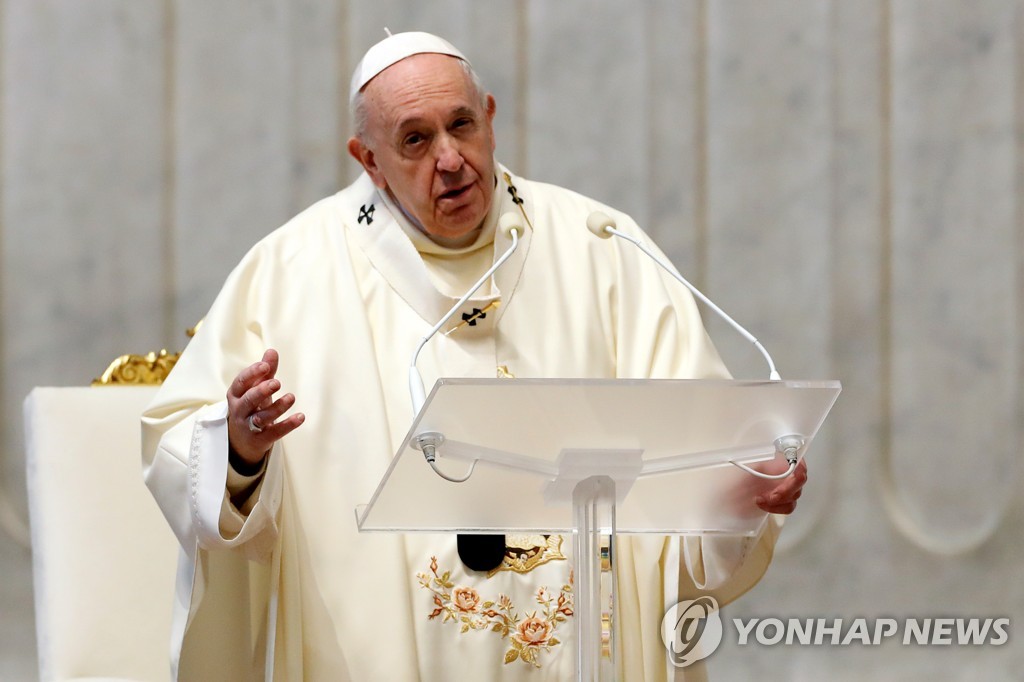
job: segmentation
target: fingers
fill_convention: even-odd
[[[792,474],[770,491],[755,498],[755,504],[764,511],[777,514],[790,514],[796,509],[797,501],[802,496],[802,490],[808,478],[806,464],[802,459]]]
[[[240,372],[232,382],[228,392],[230,397],[239,398],[243,397],[248,390],[258,382],[266,378],[269,374],[271,367],[269,363],[261,361],[251,365]]]
[[[232,382],[227,392],[229,443],[237,455],[246,463],[254,464],[263,458],[276,441],[292,431],[304,422],[305,416],[297,413],[284,420],[277,422],[295,403],[295,396],[289,393],[275,400],[273,395],[281,389],[281,382],[275,378],[278,368],[279,357],[275,350],[267,349],[261,360],[243,369]]]
[[[775,493],[771,493],[765,496],[759,497],[755,500],[758,507],[764,511],[777,514],[790,514],[796,509],[797,501],[802,494],[802,491],[798,491],[789,497],[783,497]]]
[[[294,405],[295,399],[295,395],[290,393],[269,404],[261,404],[259,409],[250,413],[255,426],[264,429],[271,425],[289,409]]]
[[[777,493],[780,497],[785,497],[794,493],[798,493],[807,481],[807,468],[805,463],[801,461],[794,470],[792,474],[783,480],[771,493]]]
[[[245,392],[238,402],[239,409],[247,416],[262,409],[268,409],[272,403],[273,394],[281,389],[281,384],[279,380],[275,379],[268,379],[260,382]]]
[[[282,421],[273,423],[269,426],[266,426],[260,436],[264,439],[269,439],[270,445],[279,440],[305,422],[305,415],[302,413],[297,413]]]
[[[240,398],[250,389],[260,381],[273,378],[278,370],[279,356],[276,350],[267,348],[260,362],[254,363],[240,372],[232,382],[229,388],[229,394],[236,398]]]
[[[276,350],[272,349],[267,349],[263,355],[262,362],[266,363],[269,367],[268,377],[274,377],[277,373],[279,361],[279,356]]]

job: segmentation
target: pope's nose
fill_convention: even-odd
[[[464,160],[459,151],[458,146],[450,137],[444,136],[439,142],[436,167],[441,172],[456,172],[462,168]]]

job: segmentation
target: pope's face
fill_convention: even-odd
[[[484,102],[457,58],[436,54],[417,54],[400,61],[384,70],[368,83],[364,91],[367,116],[364,138],[349,140],[349,152],[359,160],[378,188],[385,189],[417,220],[425,233],[436,241],[457,245],[472,239],[488,212],[494,193],[493,131],[494,99],[488,94]]]

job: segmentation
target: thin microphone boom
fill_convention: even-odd
[[[590,231],[600,238],[606,239],[613,235],[621,238],[633,244],[684,286],[694,295],[750,342],[761,352],[768,364],[770,373],[769,380],[782,380],[770,355],[764,347],[756,338],[653,252],[639,240],[616,229],[614,219],[601,212],[594,212],[587,218],[587,226]],[[802,444],[797,445],[788,441],[781,445],[783,438],[776,442],[776,449],[785,455],[789,467],[784,473],[772,475],[757,471],[739,462],[730,460],[730,463],[759,478],[770,480],[778,480],[786,478],[794,472],[798,464],[798,451]]]
[[[512,244],[506,251],[459,300],[421,340],[413,353],[408,372],[409,389],[411,396],[414,416],[418,414],[425,401],[425,390],[423,380],[416,366],[419,355],[425,345],[440,329],[494,273],[503,265],[517,248],[519,243],[518,236],[523,232],[522,221],[516,214],[510,212],[502,215],[499,221],[499,231],[510,236]]]
[[[756,347],[766,360],[770,371],[769,380],[780,380],[781,378],[769,353],[757,339],[694,286],[654,253],[641,241],[616,229],[615,220],[601,212],[592,212],[587,220],[587,226],[590,231],[600,238],[606,239],[613,235],[621,238],[633,244],[673,277],[687,288],[692,294],[706,305]]]
[[[491,276],[509,259],[519,245],[519,235],[523,233],[522,220],[512,212],[502,215],[499,221],[499,230],[511,238],[512,244],[421,340],[413,353],[409,368],[409,385],[412,402],[414,418],[418,415],[425,402],[425,391],[422,377],[416,365],[420,353],[426,344],[441,328]],[[473,570],[488,571],[500,566],[505,554],[505,538],[504,534],[492,535],[468,535],[458,534],[457,539],[457,548],[460,558],[466,566]],[[444,473],[437,465],[438,448],[444,441],[443,434],[432,432],[420,433],[413,441],[413,447],[422,451],[428,465],[438,476],[452,483],[465,483],[472,475],[478,460],[474,459],[468,471],[462,476],[457,478]]]

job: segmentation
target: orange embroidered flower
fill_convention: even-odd
[[[475,589],[467,587],[458,587],[454,590],[452,601],[458,610],[467,613],[472,613],[478,610],[480,603],[480,597],[478,593]]]
[[[564,593],[559,595],[557,606],[557,613],[561,613],[566,616],[571,616],[574,614],[572,601],[566,599],[566,594]]]
[[[550,623],[535,616],[531,616],[518,625],[517,632],[517,636],[525,645],[543,645],[551,635],[552,627]]]

